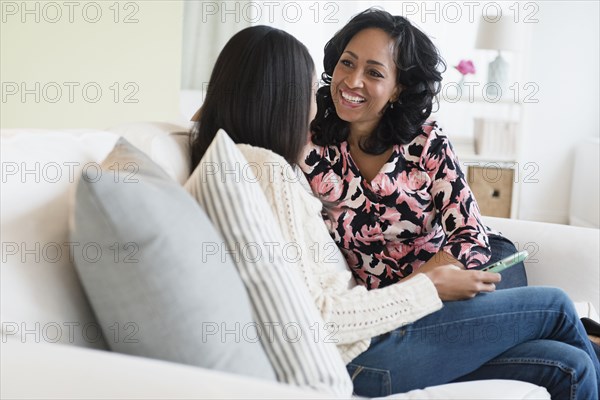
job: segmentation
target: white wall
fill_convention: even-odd
[[[528,103],[524,105],[523,137],[521,161],[534,163],[539,167],[535,177],[539,182],[521,183],[520,218],[563,223],[567,222],[574,148],[584,137],[600,136],[599,113],[600,108],[599,99],[599,52],[600,46],[599,17],[599,2],[585,1],[561,2],[546,1],[540,3],[538,22],[533,26],[528,55],[529,63],[523,77],[523,82],[534,82],[539,86],[538,103]],[[596,171],[600,166],[596,164],[588,167]]]
[[[199,0],[185,0],[183,7],[184,16],[183,23],[182,74],[181,88],[185,90],[206,90],[213,67],[223,47],[234,34],[251,25],[251,21],[248,17],[250,12],[254,8],[247,8],[252,5],[250,0],[222,2]],[[191,107],[193,116],[198,107]]]
[[[1,1],[0,6],[2,23],[0,30],[0,79],[2,83],[1,128],[103,128],[126,121],[147,120],[173,120],[179,116],[179,90],[181,67],[182,3],[178,1],[86,1],[64,2],[42,1]]]

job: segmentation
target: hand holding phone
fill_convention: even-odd
[[[483,271],[494,272],[498,273],[525,260],[529,254],[527,251],[521,251],[498,261],[497,262],[486,267],[481,270]]]

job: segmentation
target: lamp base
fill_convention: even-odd
[[[502,57],[500,51],[497,57],[493,61],[489,63],[488,70],[488,83],[486,91],[489,96],[496,97],[501,96],[503,91],[507,89],[506,87],[508,79],[508,64]]]

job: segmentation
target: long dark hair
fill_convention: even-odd
[[[254,26],[240,31],[231,38],[220,53],[212,72],[206,96],[200,112],[200,117],[193,127],[190,135],[192,169],[198,164],[219,129],[224,129],[236,143],[244,143],[269,149],[279,154],[292,164],[297,163],[308,134],[314,64],[306,47],[291,35],[281,30],[265,26]]]
[[[370,8],[352,18],[325,46],[323,81],[326,84],[317,91],[317,114],[311,125],[313,143],[323,146],[335,145],[348,139],[349,131],[349,124],[338,117],[331,95],[330,88],[333,72],[346,46],[357,33],[368,28],[377,28],[386,32],[393,39],[397,78],[396,84],[402,88],[398,100],[393,103],[393,107],[387,107],[378,125],[368,138],[359,144],[362,150],[371,154],[381,154],[392,145],[408,143],[422,132],[422,125],[431,114],[433,103],[441,89],[442,74],[446,66],[436,47],[427,36],[402,16],[393,16],[387,12]]]

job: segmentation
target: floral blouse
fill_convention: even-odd
[[[409,275],[441,250],[451,254],[465,266],[471,268],[485,264],[490,256],[487,228],[482,224],[479,208],[460,168],[458,160],[448,139],[434,122],[423,125],[423,132],[410,143],[403,145],[395,145],[389,159],[371,182],[362,177],[350,154],[348,142],[339,145],[322,147],[310,143],[304,158],[300,164],[314,192],[324,205],[324,218],[331,235],[341,249],[358,282],[372,289],[390,285]]]

